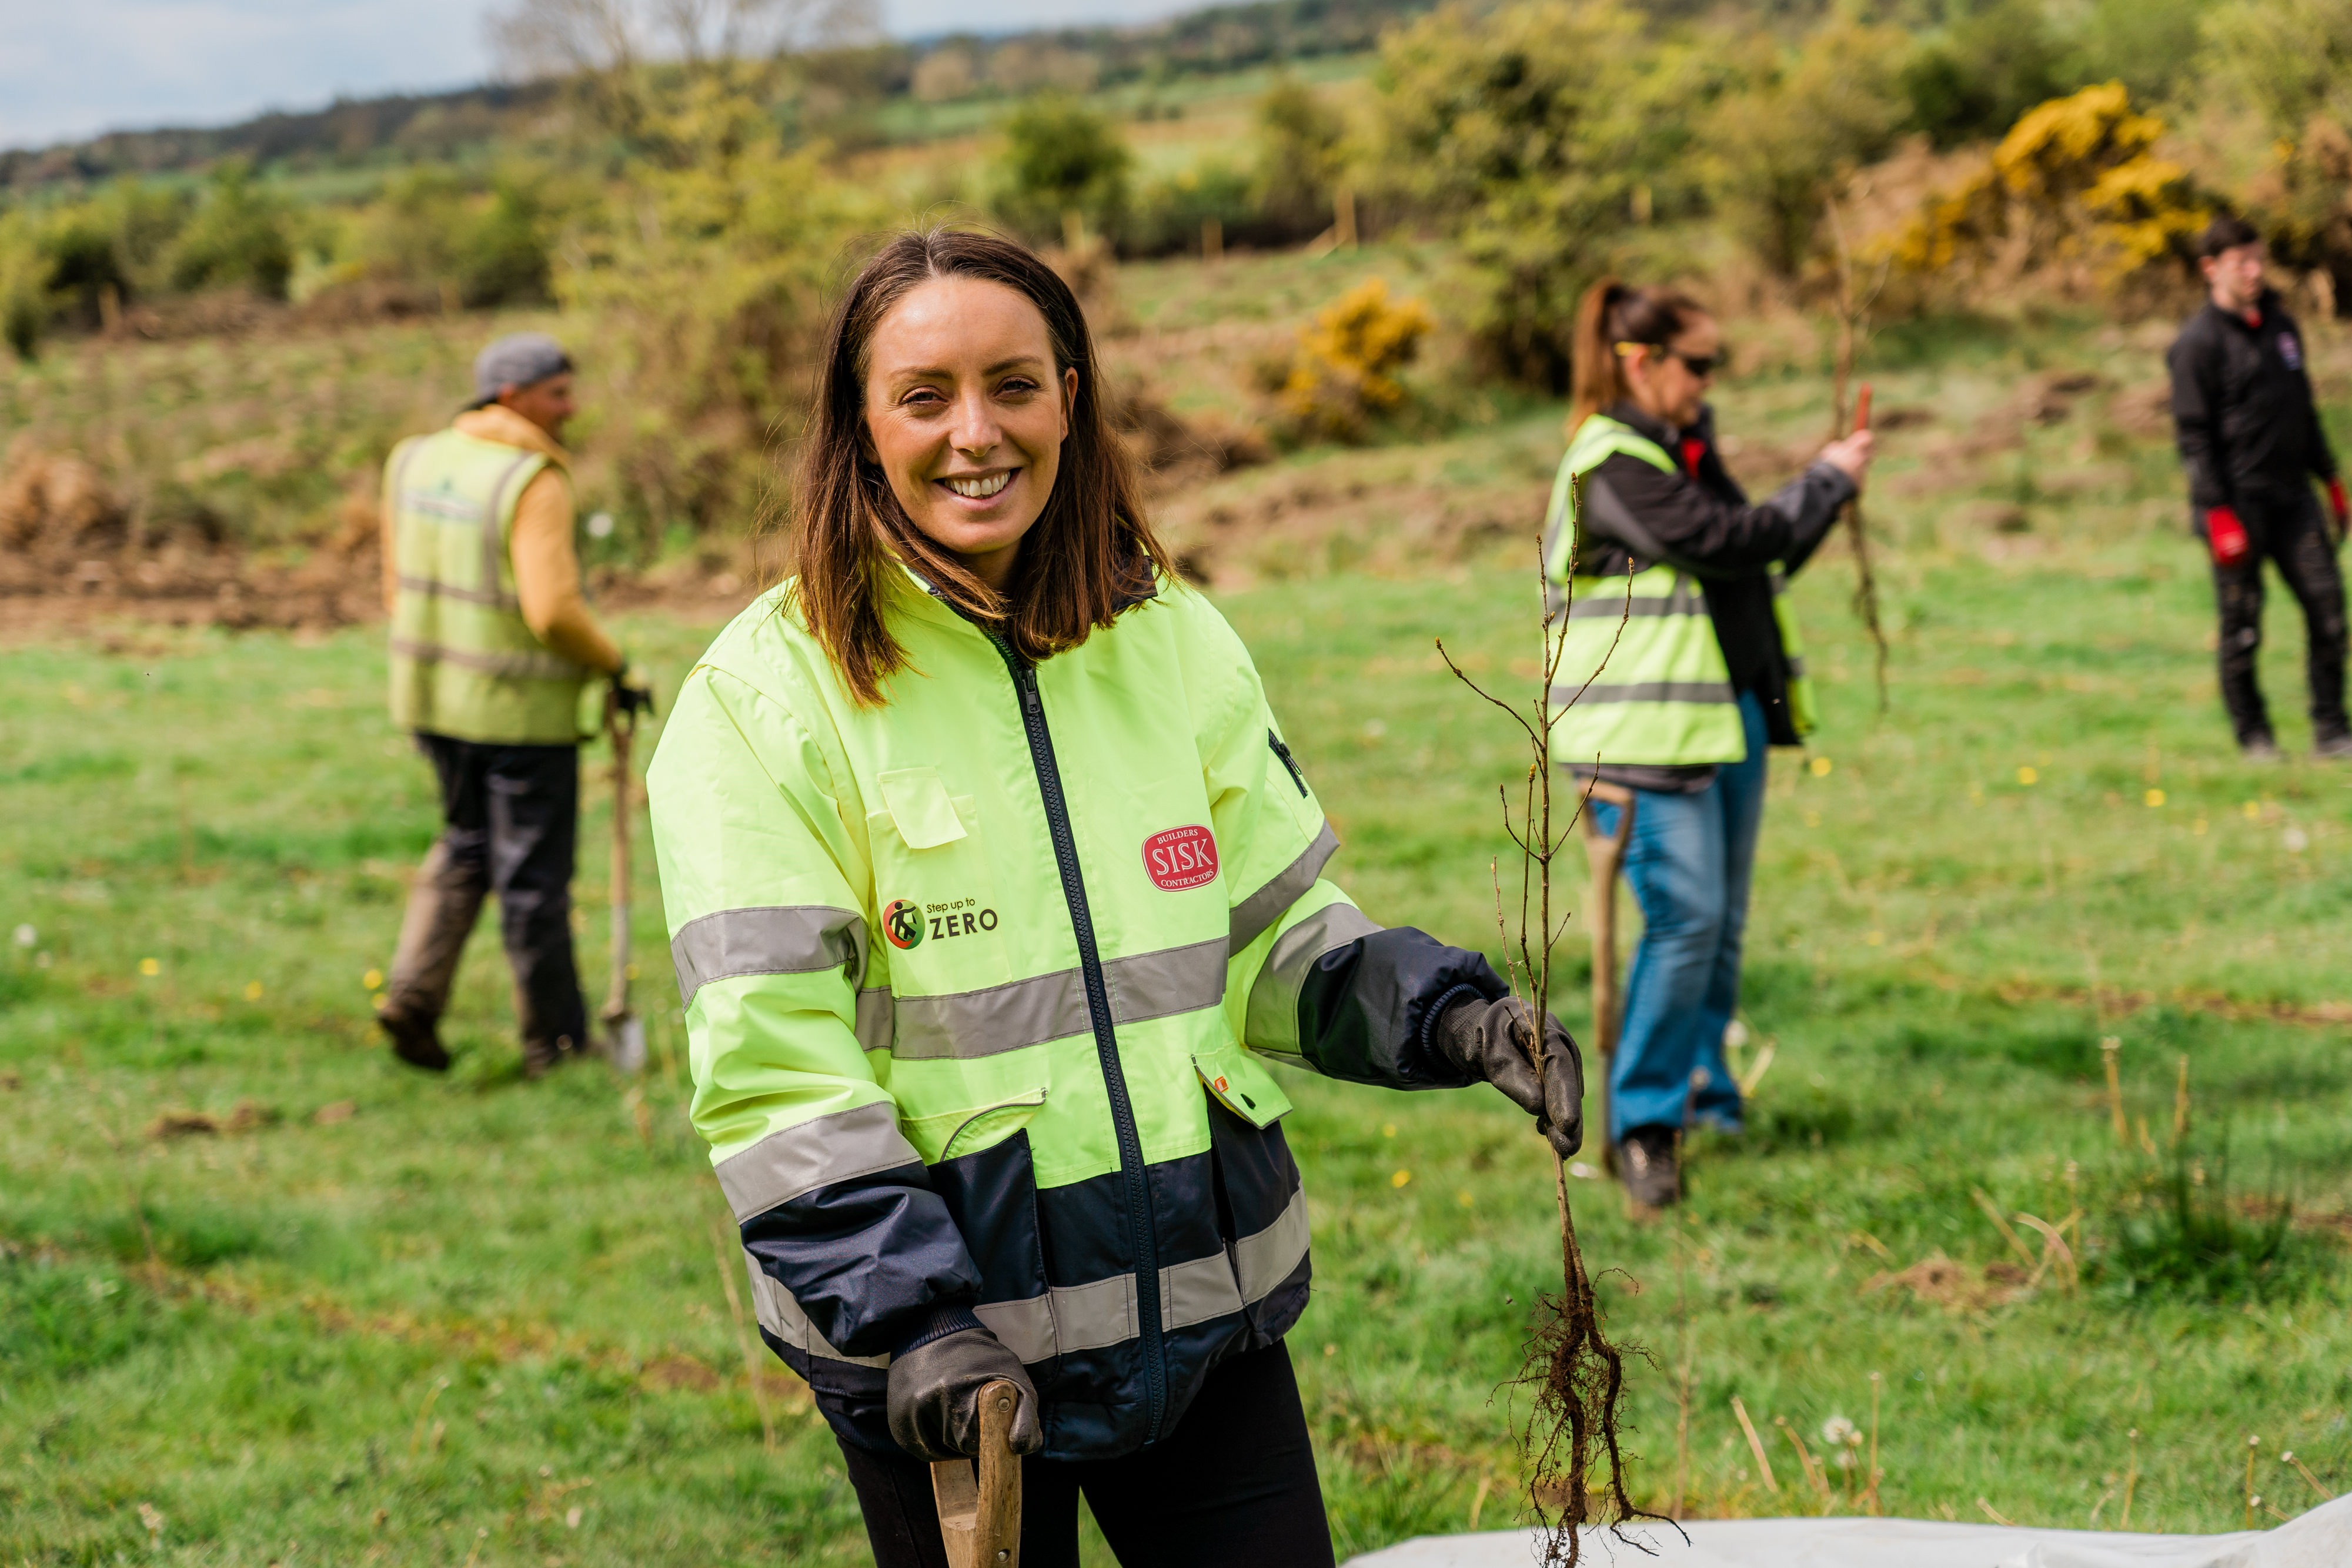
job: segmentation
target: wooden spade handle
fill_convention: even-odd
[[[1021,1396],[1014,1383],[998,1379],[984,1385],[979,1394],[980,1452],[977,1461],[961,1458],[933,1462],[930,1473],[949,1568],[1018,1568],[1021,1533],[1020,1460],[1010,1451],[1009,1436]]]

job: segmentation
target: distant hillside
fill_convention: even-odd
[[[1221,5],[1134,27],[1099,26],[934,38],[851,51],[841,70],[816,73],[836,89],[850,83],[872,100],[921,93],[926,99],[1009,96],[1047,86],[1089,87],[1224,71],[1257,65],[1362,50],[1395,21],[1433,9],[1436,0],[1263,0],[1256,4]],[[539,82],[517,86],[486,85],[445,92],[336,101],[313,111],[271,113],[230,126],[123,131],[48,148],[0,151],[0,190],[195,170],[226,157],[245,156],[258,165],[322,169],[447,158],[513,133],[558,100],[562,83]],[[934,55],[940,68],[922,70]]]

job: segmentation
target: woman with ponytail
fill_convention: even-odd
[[[1631,1196],[1654,1207],[1678,1199],[1677,1136],[1692,1120],[1738,1131],[1744,1113],[1721,1046],[1738,999],[1741,950],[1769,746],[1797,746],[1812,726],[1811,702],[1785,582],[1816,550],[1871,459],[1867,431],[1828,444],[1806,470],[1761,504],[1752,504],[1723,464],[1706,393],[1725,356],[1717,321],[1685,294],[1605,278],[1586,293],[1576,319],[1570,438],[1547,518],[1547,578],[1567,600],[1553,753],[1629,804],[1593,799],[1596,827],[1614,834],[1623,809],[1634,813],[1624,868],[1644,916],[1611,1074],[1611,1136]]]

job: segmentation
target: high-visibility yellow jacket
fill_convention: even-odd
[[[392,717],[403,727],[483,743],[568,744],[579,739],[578,696],[592,670],[549,649],[524,619],[509,553],[517,499],[550,461],[544,455],[449,429],[400,443],[386,464],[383,503],[395,562],[390,639]]]
[[[1465,1082],[1429,1051],[1428,1028],[1453,1000],[1505,994],[1485,959],[1411,931],[1377,928],[1321,873],[1338,841],[1273,719],[1246,651],[1204,598],[1171,583],[1075,648],[1034,667],[907,580],[894,582],[889,623],[910,656],[878,709],[856,705],[781,588],[757,601],[719,636],[684,684],[649,772],[654,834],[691,1045],[695,1117],[742,1229],[761,1329],[845,1439],[887,1450],[883,1399],[888,1354],[978,1321],[1020,1354],[1039,1387],[1049,1456],[1094,1458],[1128,1451],[1170,1431],[1211,1364],[1282,1336],[1307,1302],[1308,1225],[1299,1176],[1278,1126],[1290,1103],[1265,1058],[1365,1082],[1432,1088]]]
[[[1581,767],[1685,767],[1742,760],[1748,750],[1736,695],[1707,600],[1706,564],[1679,558],[1617,499],[1601,493],[1594,477],[1609,458],[1624,456],[1689,482],[1663,445],[1621,419],[1597,413],[1580,424],[1560,462],[1545,525],[1545,575],[1568,608],[1551,632],[1561,643],[1552,728],[1554,754]],[[1785,664],[1788,740],[1801,740],[1813,727],[1813,685],[1804,673],[1804,645],[1781,564],[1770,564],[1771,612]],[[1836,485],[1805,485],[1803,534],[1816,539],[1852,485],[1822,467]],[[1630,577],[1592,574],[1595,542],[1617,548],[1640,567]]]

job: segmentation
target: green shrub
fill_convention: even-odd
[[[1334,191],[1346,176],[1346,123],[1340,114],[1307,85],[1285,75],[1258,100],[1255,110],[1255,163],[1248,197],[1262,223],[1303,238],[1318,234],[1332,222]]]
[[[1789,55],[1771,47],[1742,88],[1721,99],[1706,123],[1713,193],[1748,247],[1776,274],[1793,277],[1813,251],[1827,197],[1844,176],[1888,152],[1906,113],[1896,79],[1909,42],[1898,32],[1839,19],[1817,30]]]
[[[1995,0],[1966,15],[1919,50],[1901,71],[1900,86],[1908,103],[1910,124],[1941,148],[1999,136],[2032,106],[2059,96],[2067,86],[2061,69],[2062,47],[2053,32],[2041,0]]]
[[[284,198],[256,181],[249,162],[236,158],[218,166],[194,214],[170,249],[169,274],[172,286],[184,289],[243,286],[266,298],[284,298],[294,263],[294,214]]]
[[[425,165],[404,172],[388,183],[382,197],[366,211],[357,225],[353,259],[371,276],[430,290],[453,289],[463,305],[478,308],[545,302],[552,297],[545,204],[535,183],[516,175],[501,176],[487,193],[470,190],[452,169]]]
[[[672,538],[744,537],[775,500],[771,444],[798,425],[824,300],[852,235],[875,228],[882,214],[862,192],[826,178],[815,153],[789,154],[758,106],[715,90],[659,124],[671,155],[631,165],[603,204],[576,220],[553,279],[582,361],[598,467],[583,476],[583,487],[608,486],[624,543],[647,559]]]
[[[42,252],[34,225],[23,212],[0,212],[0,336],[21,360],[35,359],[53,310],[47,287],[51,262]]]
[[[1252,177],[1226,161],[1212,158],[1169,176],[1147,183],[1134,197],[1120,231],[1120,250],[1127,255],[1150,256],[1181,253],[1199,247],[1206,222],[1216,221],[1227,244],[1264,242],[1260,209],[1253,200]]]
[[[1481,17],[1451,6],[1391,36],[1384,44],[1378,84],[1381,155],[1390,197],[1452,230],[1482,281],[1470,325],[1493,367],[1514,379],[1559,390],[1567,385],[1573,310],[1583,287],[1608,266],[1611,244],[1637,205],[1656,213],[1685,207],[1697,190],[1688,128],[1692,85],[1682,75],[1685,57],[1652,47],[1638,16],[1610,0],[1526,0]]]
[[[1108,118],[1067,95],[1051,92],[1032,98],[1014,110],[1002,124],[1005,144],[998,164],[994,209],[1008,225],[1035,241],[1062,235],[1073,214],[1097,233],[1117,234],[1127,206],[1132,155]]]

